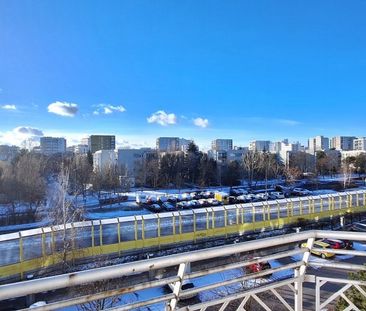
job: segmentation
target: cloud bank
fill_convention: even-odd
[[[152,114],[147,120],[148,123],[156,123],[162,126],[173,125],[177,123],[177,118],[175,114],[173,113],[166,113],[165,111],[161,110]]]
[[[209,124],[209,123],[208,119],[199,117],[193,120],[194,125],[198,126],[196,127],[206,128]]]
[[[124,112],[127,110],[122,105],[116,106],[103,104],[99,104],[101,105],[98,105],[96,110],[92,113],[95,115],[104,114],[106,115],[111,114],[114,112]]]
[[[78,111],[78,107],[77,104],[65,102],[55,101],[57,102],[51,103],[48,107],[48,112],[58,115],[66,117],[74,117]]]

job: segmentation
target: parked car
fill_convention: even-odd
[[[189,193],[183,193],[182,195],[182,199],[185,200],[191,200],[192,198],[191,194]]]
[[[176,205],[176,208],[179,209],[186,209],[190,206],[189,205],[187,201],[180,201],[182,202],[178,202]]]
[[[147,196],[145,194],[141,194],[139,193],[137,194],[136,195],[136,203],[140,205],[148,203],[147,202]]]
[[[192,192],[191,194],[191,198],[195,200],[198,200],[202,198],[203,197],[199,194],[201,193],[196,192]]]
[[[173,203],[177,202],[177,197],[173,195],[168,195],[167,197],[167,201]]]
[[[162,211],[162,207],[158,204],[151,204],[149,207],[149,209],[153,212],[160,212]]]
[[[281,192],[272,192],[269,194],[269,198],[275,200],[280,199],[284,199],[285,197],[285,195]]]
[[[182,194],[174,194],[174,197],[177,199],[175,200],[179,202],[184,200]]]
[[[314,242],[314,247],[324,249],[321,251],[317,251],[312,249],[311,252],[313,254],[322,257],[323,259],[335,257],[335,254],[327,252],[326,250],[331,248],[331,245],[320,240]],[[306,242],[301,244],[301,247],[307,247],[307,243]]]
[[[237,203],[245,203],[250,201],[247,196],[248,195],[241,195],[237,197],[236,200]]]
[[[206,191],[202,193],[202,197],[206,199],[213,198],[214,198],[214,192],[210,191]]]
[[[210,205],[210,204],[207,199],[202,199],[198,200],[202,208],[203,207],[209,207]]]
[[[158,202],[157,197],[155,196],[149,196],[147,199],[147,204],[154,204]]]
[[[353,223],[350,229],[351,231],[366,232],[366,224],[362,223]]]
[[[193,283],[188,280],[183,280],[181,287],[181,289],[184,293],[185,290],[191,289],[195,287]],[[180,300],[185,300],[193,298],[197,296],[197,294],[191,294],[187,296],[186,296],[183,298],[180,297]],[[173,292],[174,288],[174,284],[173,283],[169,283],[168,286],[169,290]]]
[[[168,201],[168,200],[167,196],[163,195],[159,196],[158,195],[157,200],[161,203],[163,203]]]
[[[231,191],[230,192],[229,194],[233,196],[237,196],[246,194],[249,193],[245,190],[240,188],[233,188],[229,190]]]
[[[162,208],[166,210],[167,211],[175,211],[176,209],[174,205],[173,204],[169,202],[166,202],[162,204]]]
[[[292,195],[301,196],[306,196],[311,195],[312,192],[306,189],[299,188],[296,188],[292,189],[291,193]]]
[[[255,195],[255,198],[259,200],[267,200],[269,199],[269,195],[266,191],[265,193],[259,193]]]
[[[201,207],[201,206],[198,200],[194,200],[190,201],[190,206],[193,208],[197,208]]]
[[[208,199],[209,204],[212,206],[219,206],[220,204],[220,202],[218,200],[214,199]]]
[[[257,273],[262,271],[265,270],[271,269],[269,262],[265,261],[263,262],[255,263],[245,267],[245,270],[247,274],[253,273]],[[254,257],[253,260],[261,258],[259,257]]]
[[[321,241],[328,244],[334,249],[352,249],[353,247],[353,242],[348,240],[344,240],[330,239],[322,239]]]

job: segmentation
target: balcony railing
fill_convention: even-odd
[[[366,299],[365,280],[347,279],[348,272],[366,271],[366,267],[362,258],[366,257],[366,234],[361,232],[323,231],[314,230],[212,248],[105,267],[26,281],[0,286],[0,300],[6,303],[7,299],[67,288],[124,279],[120,284],[99,292],[94,289],[91,293],[83,295],[76,291],[71,295],[59,301],[52,300],[46,305],[33,310],[52,310],[112,297],[120,297],[114,310],[134,310],[148,305],[156,310],[206,310],[210,307],[214,310],[248,310],[250,304],[255,305],[255,310],[313,310],[320,311],[335,303],[340,296],[347,305],[344,310],[361,310],[347,295],[352,288],[360,293]],[[325,244],[317,243],[320,239],[331,239],[356,241],[353,249],[342,249],[322,248]],[[330,291],[324,291],[325,284],[333,284]],[[315,288],[304,287],[305,283],[315,283]],[[185,290],[187,282],[194,284]],[[160,290],[164,286],[172,291]],[[333,271],[338,273],[338,277],[333,277]],[[266,263],[272,264],[265,270]],[[320,257],[314,257],[315,252]],[[215,278],[219,274],[221,279]]]

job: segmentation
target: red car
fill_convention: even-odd
[[[270,264],[267,262],[262,262],[258,263],[255,263],[245,267],[246,273],[257,273],[271,268]],[[256,257],[252,260],[258,259],[261,257]]]
[[[329,244],[332,249],[352,249],[353,247],[353,242],[348,240],[344,240],[328,239],[322,239],[321,241],[325,243]]]

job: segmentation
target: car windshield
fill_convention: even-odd
[[[194,284],[190,282],[189,283],[183,284],[181,288],[183,289],[181,290],[184,290],[194,288]]]

